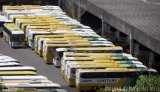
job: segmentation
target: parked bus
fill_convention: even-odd
[[[97,54],[100,53],[112,53],[110,52],[117,53],[122,53],[122,47],[116,46],[109,46],[107,47],[84,47],[86,48],[82,47],[68,48],[58,48],[53,52],[55,56],[54,61],[53,60],[54,65],[60,67],[61,65],[61,59],[63,55],[63,52],[88,52],[93,53],[97,52]]]
[[[109,63],[122,64],[130,64],[130,65],[134,64],[139,65],[143,65],[140,61],[128,60],[130,59],[126,60],[121,59],[123,60],[118,59],[120,60],[94,60],[90,61],[92,60],[88,61],[87,60],[81,61],[75,61],[77,60],[73,61],[67,61],[65,62],[63,67],[61,67],[61,71],[63,71],[63,72],[67,70],[68,66],[66,65],[72,65],[76,64],[74,65],[82,64],[86,64],[99,63]],[[137,67],[133,65],[134,66],[126,66],[129,67]]]
[[[31,82],[28,82],[24,83],[3,83],[3,85],[5,88],[3,89],[10,90],[14,90],[10,92],[16,92],[17,89],[17,91],[26,92],[37,92],[35,91],[40,92],[44,92],[48,90],[48,92],[53,92],[51,91],[57,89],[55,90],[60,89],[61,89],[61,86],[58,84],[47,82],[33,82],[29,83]]]
[[[105,69],[78,69],[76,72],[76,88],[78,88],[80,90],[94,90],[98,88],[105,87],[119,87],[130,86],[134,85],[136,80],[137,80],[138,76],[144,74],[148,74],[148,71],[145,69],[135,69],[119,68],[107,68]]]
[[[63,54],[63,52],[80,52],[78,53],[82,52],[80,53],[84,52],[97,53],[106,53],[104,52],[109,53],[113,53],[111,52],[116,53],[122,53],[123,50],[122,47],[116,46],[106,47],[102,47],[99,46],[95,47],[78,47],[64,48],[56,48],[56,51],[53,52],[55,56],[54,60],[56,61],[53,61],[54,64],[59,67],[60,65],[61,67],[61,61]]]
[[[75,40],[73,41],[79,40],[83,40],[88,41],[88,39],[84,38],[81,37],[77,35],[78,36],[65,36],[65,34],[63,38],[61,34],[58,38],[58,34],[57,37],[45,38],[39,38],[37,46],[37,49],[41,50],[44,49],[39,47],[43,47],[44,44],[45,46],[44,42],[52,42],[57,41],[61,42],[62,41],[69,40],[67,41],[72,40],[72,41]]]
[[[79,35],[75,34],[64,34],[58,35],[52,34],[54,35],[50,34],[46,34],[44,35],[36,35],[34,39],[34,46],[35,44],[34,49],[37,53],[38,51],[38,47],[40,43],[43,43],[43,42],[39,40],[42,38],[47,38],[45,39],[50,38],[59,38],[72,37],[79,37]],[[43,45],[44,44],[42,44],[42,45]]]
[[[30,41],[34,41],[34,37],[35,37],[35,35],[43,35],[43,34],[78,34],[83,32],[76,32],[71,30],[67,30],[63,28],[63,30],[55,30],[55,29],[49,29],[44,31],[44,32],[43,29],[33,31],[29,32],[29,34],[28,34],[29,36],[28,36],[28,40],[30,40]],[[86,34],[89,34],[89,32],[88,33],[82,33],[86,35]],[[94,33],[92,35],[95,35]],[[63,30],[65,30],[64,32]],[[40,30],[42,30],[40,31]],[[91,35],[91,33],[90,34]],[[81,36],[81,35],[80,35]],[[33,43],[33,42],[32,42]],[[34,45],[34,44],[33,45]]]
[[[4,55],[0,55],[0,60],[9,59],[14,59],[14,58]]]
[[[8,67],[17,66],[21,66],[23,65],[17,62],[0,62],[0,67]]]
[[[67,91],[63,89],[59,89],[55,88],[57,89],[53,88],[10,88],[8,89],[3,89],[3,92],[20,92],[18,91],[23,92],[67,92]]]
[[[107,62],[88,62],[80,64],[67,64],[66,67],[65,71],[66,70],[65,72],[64,70],[64,75],[63,75],[67,82],[70,86],[75,86],[75,74],[77,69],[98,69],[113,68],[121,67],[124,68],[122,67],[129,68],[136,68],[143,69],[147,69],[146,66],[145,66],[141,64],[131,63],[133,64],[123,63],[116,63],[119,61],[115,62],[109,62],[105,61]]]
[[[69,52],[64,52],[63,58],[61,60],[61,70],[63,71],[65,66],[67,62],[78,61],[92,61],[97,60],[101,61],[108,60],[123,61],[127,60],[129,64],[129,60],[137,61],[138,59],[134,57],[130,56],[126,54],[127,55],[123,54],[119,53],[120,54],[116,53],[115,54],[113,53],[106,53],[106,56],[103,52],[102,54],[100,53],[96,54],[98,55],[89,55],[88,53],[88,57],[86,54],[86,56],[74,56],[74,55],[77,55],[75,54],[70,54],[73,55],[68,57],[67,58],[67,53]]]
[[[20,29],[13,23],[5,23],[4,26],[4,35],[3,33],[5,41],[8,43],[10,43],[8,44],[12,47],[24,47],[25,46],[24,37],[24,32]]]
[[[0,67],[0,71],[35,71],[37,70],[33,67],[29,66],[18,66],[20,67],[14,66],[16,67]]]
[[[43,80],[44,79],[38,79],[34,80],[30,79],[26,80],[27,79],[23,80],[18,80],[20,79],[16,80],[5,80],[1,81],[2,85],[4,83],[5,85],[5,83],[9,84],[10,82],[10,84],[19,83],[33,83],[37,82],[44,83],[54,83],[52,82],[47,79]]]
[[[54,53],[53,52],[57,49],[55,48],[62,47],[60,48],[67,47],[93,47],[91,46],[98,47],[104,47],[102,46],[106,47],[109,45],[105,43],[104,44],[90,43],[68,43],[66,44],[46,44],[44,48],[43,46],[43,54],[44,60],[48,63],[53,63],[54,55]]]
[[[64,37],[62,37],[62,35],[59,35],[59,37],[57,37],[58,35],[56,35],[50,38],[48,37],[48,38],[45,37],[45,38],[42,37],[42,38],[39,37],[39,39],[37,41],[35,41],[36,43],[35,42],[36,46],[35,47],[36,47],[35,49],[38,49],[38,52],[41,52],[41,54],[44,46],[43,45],[45,45],[44,42],[46,38],[48,40],[48,39],[53,39],[53,38],[64,38],[65,39],[66,38],[66,40],[68,40],[67,38],[73,38],[74,37],[76,39],[75,37],[79,37],[77,39],[80,39],[81,38],[81,39],[86,39],[90,41],[106,41],[106,43],[108,44],[108,47],[110,45],[110,46],[113,46],[113,43],[112,42],[109,42],[106,40],[95,37],[93,37],[92,36],[90,37],[90,36],[87,37],[87,36],[85,37],[82,36],[82,37],[80,35],[75,35],[73,36],[73,35],[69,36],[67,34],[64,34]],[[67,35],[67,37],[66,36]],[[39,49],[38,48],[39,48]],[[41,56],[41,55],[40,55]]]
[[[0,79],[1,81],[8,80],[39,80],[37,79],[42,80],[47,80],[48,78],[44,76],[40,75],[32,75],[34,76],[30,75],[26,75],[24,76],[1,76]]]
[[[2,58],[4,59],[0,59],[0,63],[11,62],[15,62],[19,63],[19,61],[15,59],[11,58]]]
[[[83,43],[81,42],[85,43],[88,42],[89,43],[88,39],[80,37],[63,37],[61,38],[40,38],[39,41],[37,48],[37,52],[41,57],[43,53],[43,51],[42,53],[43,47],[47,44],[63,44],[71,42],[78,42],[76,43],[80,42]]]
[[[0,76],[10,76],[17,75],[15,76],[24,75],[37,75],[37,72],[33,71],[0,71]]]
[[[15,59],[11,58],[6,58],[4,59],[0,59],[0,63],[11,62],[18,62],[19,64],[19,61]]]
[[[10,18],[12,21],[18,25],[18,19],[30,19],[43,18],[54,18],[52,16],[44,15],[31,15],[24,14],[20,15],[11,15]]]
[[[128,54],[122,53],[78,53],[72,52],[74,53],[70,52],[64,52],[63,54],[63,58],[61,60],[61,66],[64,66],[67,61],[83,61],[81,60],[85,61],[90,60],[90,61],[97,60],[121,60],[119,61],[126,60],[132,60],[137,61],[138,59]]]

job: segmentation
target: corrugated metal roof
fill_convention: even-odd
[[[76,3],[87,10],[91,13],[100,18],[104,17],[104,21],[115,27],[121,31],[129,35],[129,32],[126,31],[132,30],[133,32],[133,38],[154,51],[160,53],[160,25],[160,0],[75,0],[75,4]]]

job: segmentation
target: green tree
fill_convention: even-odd
[[[2,83],[0,83],[0,92],[3,92],[3,88],[5,88],[4,84],[3,86]]]
[[[131,87],[124,87],[120,89],[119,89],[116,91],[112,90],[115,92],[124,92],[122,91],[129,92],[160,92],[160,76],[156,76],[152,75],[148,76],[140,75],[142,76],[139,76],[138,80],[136,82],[135,86]],[[108,91],[104,89],[101,89],[96,92],[111,92],[113,91]]]
[[[2,88],[3,88],[2,84],[0,82],[0,92],[2,92]]]
[[[160,92],[160,76],[152,76],[154,75],[147,76],[141,75],[137,81],[135,87],[140,91],[147,91],[152,92],[150,91],[155,92]]]

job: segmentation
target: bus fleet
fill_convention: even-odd
[[[4,29],[3,36],[4,34],[4,39],[12,48],[29,46],[33,50],[45,60],[45,63],[52,63],[56,67],[60,67],[62,75],[66,81],[70,86],[74,86],[81,91],[92,90],[92,92],[95,88],[108,87],[121,87],[130,86],[134,85],[137,79],[141,75],[148,75],[150,71],[156,74],[156,71],[151,71],[136,58],[129,54],[123,52],[123,48],[119,46],[115,46],[113,43],[106,39],[101,37],[88,26],[86,26],[68,16],[63,12],[61,8],[57,6],[51,6],[29,5],[23,5],[19,6],[3,6],[3,11],[5,17],[12,21],[12,23],[4,23]],[[38,90],[43,90],[38,88],[43,88],[45,83],[47,84],[47,88],[52,88],[54,87],[58,89],[60,86],[49,81],[46,81],[45,77],[41,76],[38,76],[34,68],[26,66],[25,67],[20,64],[15,60],[11,60],[14,62],[7,62],[6,66],[12,70],[13,74],[8,69],[3,67],[3,62],[0,64],[3,68],[0,69],[0,75],[4,75],[3,71],[8,72],[2,77],[4,84],[7,88],[11,87],[15,87],[20,90],[27,88],[33,87],[32,89],[36,87]],[[31,84],[35,80],[42,84]],[[20,77],[16,78],[14,77],[20,72]],[[4,77],[11,75],[15,75],[12,77]],[[10,82],[17,80],[15,84]],[[21,69],[25,72],[17,71]],[[27,71],[28,76],[24,76]],[[46,90],[52,90],[50,89],[44,89],[42,92]],[[16,65],[20,68],[15,68]],[[33,78],[33,81],[29,80]],[[38,92],[42,91],[37,91]]]

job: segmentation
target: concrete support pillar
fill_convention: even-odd
[[[152,69],[152,65],[154,64],[154,54],[155,53],[151,52],[149,54],[149,63],[148,61],[149,65],[148,63],[150,69],[151,67]]]
[[[17,5],[19,5],[19,0],[16,0]]]
[[[104,29],[105,35],[106,37],[104,38],[108,38],[109,36],[109,34],[111,30],[111,26],[105,23],[104,24]]]
[[[102,23],[102,27],[101,36],[104,37],[104,22],[103,15],[101,19]]]
[[[72,18],[75,19],[76,18],[75,13],[75,8],[74,1],[72,0],[70,2],[72,6],[71,5],[71,10]]]
[[[130,30],[129,40],[129,44],[130,48],[129,47],[130,51],[129,49],[131,55],[133,55],[134,52],[133,49],[134,44],[132,36],[132,30]]]
[[[78,12],[77,19],[80,23],[81,19],[81,8],[82,7],[78,6]]]
[[[61,0],[58,0],[58,6],[61,7]]]

